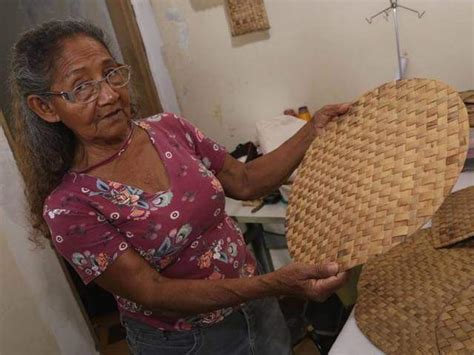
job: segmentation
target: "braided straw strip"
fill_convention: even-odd
[[[328,126],[324,135],[316,138],[306,153],[293,186],[286,217],[288,246],[292,257],[297,261],[309,263],[337,261],[344,270],[363,263],[371,256],[383,253],[403,241],[428,221],[451,190],[458,177],[463,166],[467,151],[469,130],[465,106],[454,89],[438,81],[422,79],[411,79],[386,83],[380,87],[363,95],[342,118]]]
[[[436,249],[431,246],[431,230],[425,229],[419,231],[402,243],[385,254],[372,258],[364,267],[358,283],[358,298],[355,311],[356,321],[362,332],[379,348],[388,354],[438,354],[435,329],[440,313],[459,291],[464,289],[474,280],[474,240],[468,240],[452,248]]]
[[[436,248],[445,247],[470,237],[474,236],[474,186],[457,191],[451,194],[446,198],[442,205],[435,214],[432,221],[432,225],[433,243]]]

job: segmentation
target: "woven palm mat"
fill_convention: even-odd
[[[461,291],[445,308],[439,317],[436,329],[436,338],[439,353],[448,354],[460,353],[469,354],[474,354],[474,284],[472,284],[466,289]]]
[[[474,186],[460,190],[449,195],[435,214],[432,221],[433,244],[436,248],[447,246],[467,238],[474,236]]]
[[[438,81],[421,79],[412,79],[387,83],[359,98],[353,105],[348,113],[327,127],[325,134],[315,139],[305,155],[292,188],[286,217],[288,246],[292,256],[296,261],[315,263],[338,261],[344,270],[363,263],[371,256],[384,253],[421,227],[433,215],[453,186],[463,166],[467,151],[469,130],[465,106],[454,89]]]
[[[431,230],[424,229],[417,232],[403,243],[397,246],[385,254],[374,257],[363,268],[358,285],[358,298],[355,310],[355,317],[359,328],[378,348],[389,354],[437,354],[436,335],[436,326],[440,315],[455,295],[468,286],[474,278],[474,240],[470,239],[449,248],[435,249],[431,243]]]
[[[229,15],[231,22],[231,32],[233,36],[237,36],[252,32],[264,30],[268,30],[270,27],[265,7],[263,0],[227,0],[227,6]]]

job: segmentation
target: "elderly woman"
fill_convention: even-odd
[[[271,273],[259,275],[252,254],[247,250],[241,233],[231,218],[226,215],[224,195],[243,200],[262,196],[278,187],[296,168],[314,137],[321,133],[328,121],[347,110],[347,105],[327,106],[317,112],[314,118],[278,149],[247,164],[238,162],[186,120],[169,112],[139,120],[129,93],[130,67],[115,60],[100,29],[88,23],[70,20],[49,22],[23,35],[14,48],[12,83],[21,169],[26,181],[26,189],[34,228],[50,236],[55,248],[75,269],[85,283],[93,281],[115,296],[131,350],[135,354],[284,354],[291,353],[289,334],[275,298],[280,295],[296,295],[315,300],[323,300],[344,282],[347,275],[338,272],[338,264],[315,265],[291,264]]]

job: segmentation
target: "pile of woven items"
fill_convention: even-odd
[[[358,299],[355,312],[357,323],[362,332],[379,348],[387,354],[474,354],[474,219],[472,213],[474,209],[474,187],[469,187],[453,193],[447,198],[432,220],[432,227],[418,231],[406,241],[384,254],[371,259],[364,267],[358,285]]]
[[[474,127],[474,90],[468,90],[459,93],[467,109],[469,118],[469,123],[470,127]]]

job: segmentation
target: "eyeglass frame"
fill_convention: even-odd
[[[99,88],[98,93],[100,93],[100,84],[105,81],[108,83],[111,88],[121,88],[125,86],[130,82],[131,74],[131,66],[125,64],[117,67],[112,70],[101,79],[99,80],[93,80],[85,82],[77,86],[70,91],[54,91],[44,92],[39,95],[49,96],[50,95],[57,95],[62,97],[66,101],[73,103],[77,103],[84,104],[96,101],[99,95],[88,101],[77,101],[74,92],[77,89],[82,85],[91,83],[92,84]],[[128,68],[128,77],[126,81],[123,85],[119,86],[114,85],[109,82],[110,75],[114,73],[118,70],[124,68]]]

